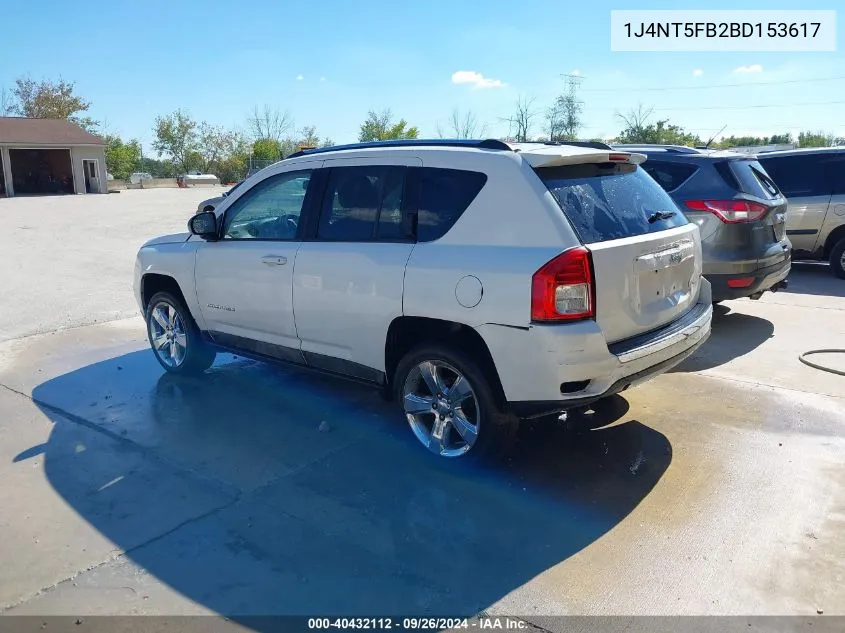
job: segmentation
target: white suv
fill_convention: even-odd
[[[508,441],[519,419],[543,416],[581,407],[666,371],[687,357],[709,337],[712,313],[710,287],[703,277],[699,232],[639,165],[642,155],[570,144],[511,144],[489,141],[404,141],[341,146],[298,153],[255,174],[210,212],[196,214],[189,221],[190,233],[152,239],[138,251],[134,284],[156,358],[168,373],[201,373],[212,365],[217,350],[305,366],[372,384],[398,400],[415,435],[427,448],[444,457],[481,454]]]

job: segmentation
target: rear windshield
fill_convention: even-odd
[[[537,173],[553,195],[583,243],[591,243],[618,239],[662,231],[687,224],[687,220],[666,192],[641,169],[634,165],[621,165],[609,163],[596,164],[583,164],[559,167],[536,169]]]
[[[772,179],[761,164],[755,160],[732,160],[725,163],[734,178],[734,182],[728,182],[740,191],[753,196],[765,199],[774,199],[780,196],[780,192]]]

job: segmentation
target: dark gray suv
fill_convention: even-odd
[[[646,154],[648,158],[641,166],[667,191],[688,219],[699,226],[702,240],[704,274],[712,286],[714,302],[745,297],[757,299],[767,290],[774,291],[784,287],[791,267],[791,244],[785,232],[786,199],[755,157],[728,151],[702,150],[679,146],[657,145],[615,145],[620,149]]]

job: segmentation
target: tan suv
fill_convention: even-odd
[[[786,222],[787,234],[793,246],[793,259],[829,260],[833,273],[845,280],[845,147],[813,148],[771,152],[758,155],[758,160],[788,199],[788,209]]]

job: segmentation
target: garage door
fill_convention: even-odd
[[[74,185],[70,150],[64,149],[9,149],[13,187],[15,195],[35,194],[53,194],[74,193]]]

